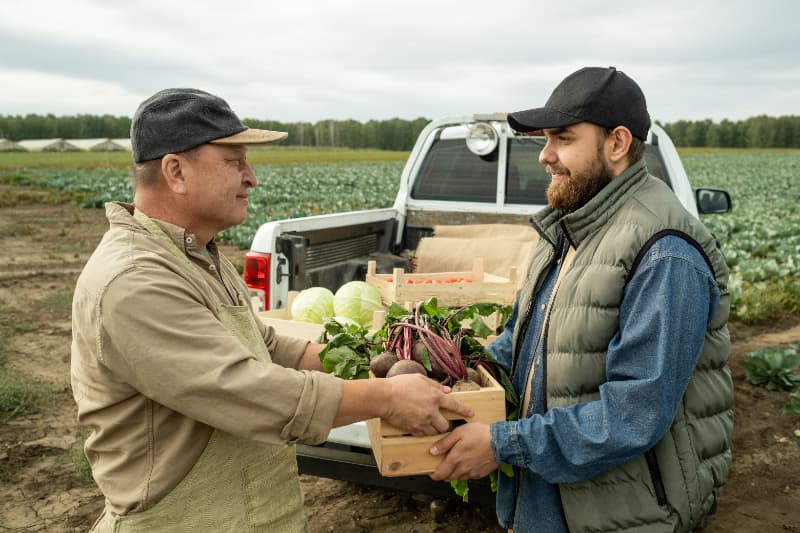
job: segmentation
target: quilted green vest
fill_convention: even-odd
[[[546,207],[531,220],[541,237],[534,252],[526,286],[522,290],[512,350],[516,355],[521,327],[529,319],[531,299],[551,265],[558,244],[565,236],[577,251],[553,301],[549,325],[545,325],[546,368],[545,385],[548,408],[599,399],[599,386],[606,381],[605,362],[607,348],[619,325],[619,310],[626,284],[644,251],[657,239],[667,234],[679,235],[697,247],[708,261],[720,289],[720,305],[708,326],[700,357],[668,433],[644,455],[585,481],[558,486],[570,532],[661,532],[686,531],[695,526],[711,511],[728,474],[731,461],[730,445],[733,427],[733,387],[727,362],[731,348],[726,322],[729,314],[728,269],[716,240],[701,223],[689,215],[665,183],[649,175],[642,161],[624,171],[583,207],[568,215]]]

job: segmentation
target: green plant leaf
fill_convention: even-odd
[[[797,345],[791,345],[787,348],[773,347],[753,351],[746,354],[746,358],[739,363],[745,370],[745,376],[752,384],[764,387],[768,390],[793,390],[800,382],[800,376],[797,372],[800,367],[800,355],[797,350]]]
[[[784,407],[784,413],[791,415],[800,415],[800,388],[796,388],[790,395],[790,398],[788,402]]]
[[[461,497],[463,502],[468,502],[469,498],[469,488],[468,481],[464,480],[452,480],[450,483],[456,494]]]

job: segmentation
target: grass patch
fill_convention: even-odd
[[[42,403],[52,397],[53,392],[46,387],[37,383],[22,375],[6,368],[0,368],[0,423],[5,423],[13,417],[38,412]]]
[[[33,235],[36,231],[35,228],[28,224],[20,224],[12,222],[7,224],[0,224],[0,238],[15,237],[21,237]]]
[[[45,297],[34,302],[33,306],[37,309],[47,309],[51,310],[56,309],[71,309],[73,294],[73,290],[66,290],[58,292],[52,293]]]
[[[0,333],[0,424],[4,424],[14,417],[38,412],[40,407],[43,403],[52,399],[55,394],[53,389],[45,385],[38,383],[24,375],[6,367],[10,350],[11,340],[8,334],[9,328],[1,328]],[[15,326],[12,331],[17,332],[19,328]]]
[[[4,329],[0,329],[0,370],[1,372],[6,363],[8,359],[9,351],[10,353],[9,347],[10,341],[6,332]]]
[[[32,168],[88,168],[129,167],[132,163],[132,157],[130,152],[122,151],[120,152],[8,152],[0,153],[0,168],[9,169]]]
[[[93,246],[77,243],[74,244],[66,244],[56,245],[51,248],[51,253],[62,254],[78,254],[87,253],[91,252],[94,248]],[[68,236],[68,234],[65,230],[62,236]]]
[[[19,335],[41,330],[43,325],[41,323],[29,322],[24,322],[22,323],[14,323],[7,327],[8,331],[9,331],[14,335]]]
[[[17,188],[4,191],[0,199],[0,207],[4,208],[30,204],[44,204],[53,205],[76,204],[80,205],[84,203],[88,195],[86,193],[73,191],[40,187],[22,186]]]
[[[89,434],[88,429],[82,426],[78,426],[76,440],[69,452],[70,458],[75,470],[73,478],[76,484],[82,486],[95,485],[92,473],[91,467],[84,451],[84,443]]]
[[[251,164],[311,163],[362,162],[384,162],[405,161],[410,153],[406,151],[394,151],[371,149],[326,148],[276,147],[265,147],[251,146],[248,150],[247,158]]]

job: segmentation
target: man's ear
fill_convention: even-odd
[[[186,160],[175,154],[166,154],[161,161],[161,170],[168,188],[176,194],[184,195],[187,190],[184,173]]]
[[[632,139],[632,135],[629,129],[623,126],[618,126],[612,130],[607,140],[610,142],[610,151],[608,154],[609,161],[612,163],[616,163],[623,162],[627,159]]]

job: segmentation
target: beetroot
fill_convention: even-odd
[[[390,368],[398,361],[397,354],[392,351],[387,351],[373,357],[370,361],[370,371],[377,377],[385,377]]]
[[[411,358],[425,367],[430,366],[429,376],[435,379],[441,379],[447,377],[447,373],[435,358],[431,358],[423,340],[418,340],[413,343]]]
[[[452,392],[476,391],[481,389],[482,387],[473,381],[469,380],[461,380],[463,381],[458,381],[452,385]]]
[[[422,364],[412,360],[401,360],[393,364],[385,376],[388,378],[398,375],[418,373],[427,376],[427,373]]]
[[[483,378],[479,371],[471,367],[466,368],[467,374],[467,379],[475,383],[480,386],[483,386]]]

